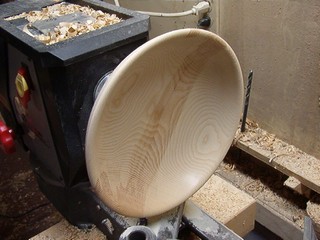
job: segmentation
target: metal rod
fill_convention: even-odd
[[[313,224],[311,218],[310,218],[306,216],[305,215],[304,224],[304,231],[303,240],[315,240],[317,239],[316,234],[314,230]]]
[[[251,69],[250,72],[248,76],[248,80],[246,90],[245,100],[243,114],[241,128],[241,132],[244,132],[245,130],[246,120],[248,111],[250,95],[252,82],[253,76],[253,72]]]

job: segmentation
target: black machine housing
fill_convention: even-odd
[[[51,0],[39,0],[23,1],[20,0],[1,5],[0,14],[0,110],[7,125],[13,128],[22,145],[30,152],[30,159],[41,190],[60,212],[73,224],[84,227],[94,223],[104,232],[110,235],[110,229],[106,228],[105,220],[109,219],[114,224],[112,234],[121,235],[121,229],[117,230],[117,220],[107,217],[112,213],[96,196],[90,187],[86,169],[84,149],[87,124],[94,101],[94,90],[99,80],[106,73],[112,70],[130,53],[148,40],[149,17],[138,13],[114,6],[98,0],[65,1],[116,14],[125,21],[51,45],[46,45],[38,41],[21,30],[21,19],[9,21],[5,20],[7,17],[34,10],[39,10],[44,7],[58,2]],[[27,80],[30,90],[30,101],[23,107],[19,102],[15,82],[20,67],[27,69]]]

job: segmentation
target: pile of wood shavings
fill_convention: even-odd
[[[107,239],[105,235],[99,230],[94,226],[92,229],[80,229],[76,227],[69,224],[66,220],[62,220],[62,221],[41,233],[37,235],[30,239],[31,240],[55,239],[61,239],[76,240],[80,239],[93,240],[105,240]]]
[[[318,238],[320,237],[320,195],[317,196],[312,199],[312,200],[307,203],[307,209],[306,209],[309,216],[312,220],[313,222],[313,226],[315,231]]]
[[[320,160],[304,152],[298,148],[283,141],[278,138],[273,134],[271,134],[260,128],[255,122],[248,121],[247,128],[242,134],[238,128],[234,141],[234,145],[244,146],[248,149],[251,149],[259,155],[267,158],[269,163],[278,168],[283,169],[287,175],[290,173],[290,175],[295,174],[312,186],[316,192],[320,193],[319,187],[320,185]],[[264,161],[267,159],[261,159]]]
[[[246,131],[242,133],[239,128],[236,133],[235,140],[234,138],[234,143],[240,140],[247,143],[257,146],[261,149],[276,153],[273,157],[286,155],[287,156],[299,156],[307,154],[294,146],[287,143],[277,138],[275,134],[268,133],[268,132],[260,128],[258,124],[250,120],[247,120],[246,125]]]
[[[88,20],[84,23],[74,22],[61,22],[51,31],[46,34],[35,35],[31,34],[27,27],[22,30],[45,44],[50,45],[76,36],[96,30],[106,26],[112,25],[123,21],[114,14],[105,13],[100,10],[95,10],[89,7],[82,6],[75,4],[58,3],[44,8],[40,11],[32,11],[27,13],[23,13],[12,17],[6,18],[5,20],[9,21],[21,18],[24,18],[28,20],[30,26],[35,22],[44,20],[57,18],[57,17],[65,15],[80,12],[93,18]]]
[[[320,198],[318,195],[316,199],[315,198],[308,202],[307,205],[307,209],[306,209],[308,214],[314,222],[316,222],[319,226],[320,228]]]

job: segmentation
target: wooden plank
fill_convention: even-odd
[[[254,227],[255,218],[256,212],[256,203],[255,199],[218,176],[214,175],[207,181],[207,183],[190,199],[194,202],[204,210],[215,219],[226,225],[229,228],[242,237],[251,231]]]
[[[256,220],[262,225],[271,230],[277,235],[281,237],[282,239],[287,240],[301,240],[303,237],[303,233],[301,229],[300,229],[296,226],[290,221],[281,215],[276,211],[265,204],[262,201],[258,200],[257,203],[257,213]]]
[[[257,167],[257,171],[251,177],[250,173],[244,173],[238,165],[231,166],[223,162],[219,167],[216,172],[220,176],[236,186],[243,191],[244,191],[251,196],[257,201],[257,208],[256,221],[274,233],[285,239],[303,239],[295,236],[302,236],[303,219],[306,214],[306,211],[298,207],[294,201],[290,201],[289,199],[295,200],[295,193],[285,198],[272,190],[266,183],[269,179],[265,178],[257,178],[257,173],[261,173],[262,167]],[[283,181],[275,178],[274,184],[277,184],[280,188]],[[243,160],[244,166],[248,166],[248,161]],[[273,175],[270,175],[269,181],[272,181]],[[267,176],[270,172],[270,168],[267,173]]]
[[[302,184],[320,194],[320,160],[306,154],[301,154],[301,157],[295,157],[293,158],[284,154],[275,154],[271,151],[260,148],[258,145],[251,142],[245,142],[240,139],[235,142],[235,146],[245,152],[251,155],[265,163],[273,167],[283,173],[289,176],[292,176],[299,180]]]
[[[300,194],[305,196],[310,199],[312,191],[301,183],[299,180],[294,177],[290,176],[284,183],[284,186],[291,188],[291,189]]]

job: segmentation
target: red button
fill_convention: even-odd
[[[0,144],[5,153],[8,154],[15,152],[15,145],[14,140],[13,133],[12,129],[8,128],[1,120],[0,123]]]

